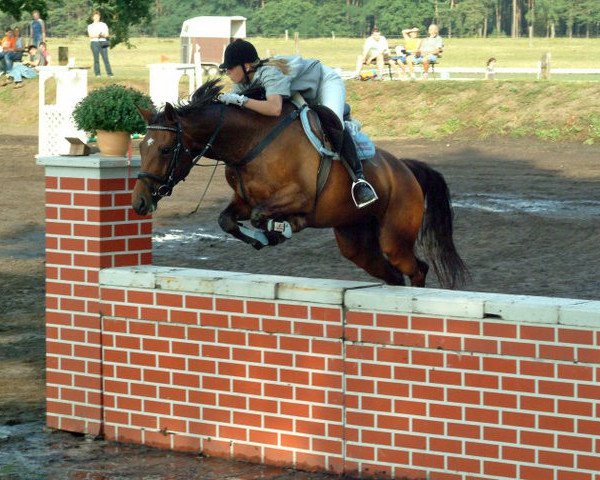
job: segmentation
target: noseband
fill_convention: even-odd
[[[186,152],[191,158],[192,152],[183,143],[183,130],[178,120],[175,127],[160,125],[148,125],[147,130],[158,130],[175,132],[175,141],[170,147],[161,153],[167,153],[172,152],[167,171],[164,176],[160,176],[147,172],[139,172],[137,178],[145,183],[152,192],[152,197],[159,198],[170,196],[176,183],[184,178],[175,178],[175,173],[180,160],[182,150]],[[214,142],[224,123],[224,116],[225,110],[223,105],[220,110],[220,116],[219,123],[209,139],[200,152],[192,161],[191,167],[196,166],[197,164],[212,147]],[[147,181],[147,178],[159,183],[158,189],[154,184]]]

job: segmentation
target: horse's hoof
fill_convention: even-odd
[[[267,236],[269,242],[269,246],[275,246],[280,244],[287,240],[287,237],[286,237],[280,233],[276,232],[266,232],[266,236]]]

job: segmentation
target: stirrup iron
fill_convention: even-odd
[[[355,202],[356,207],[360,209],[365,207],[378,200],[378,196],[375,190],[371,184],[366,180],[362,178],[358,178],[352,183],[351,190],[351,194],[354,204]],[[355,196],[355,187],[362,183],[367,185],[369,189],[373,192],[373,198],[365,202],[359,204]]]

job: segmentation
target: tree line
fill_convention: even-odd
[[[564,36],[600,37],[600,15],[599,0],[92,0],[0,0],[0,21],[3,25],[26,24],[32,9],[38,9],[46,20],[48,33],[52,36],[84,35],[93,9],[99,9],[114,35],[113,43],[127,42],[129,37],[141,35],[164,37],[178,37],[183,20],[196,16],[207,15],[241,15],[247,18],[247,31],[249,36],[282,36],[285,30],[298,33],[304,37],[342,36],[354,37],[365,36],[375,24],[388,36],[399,36],[402,29],[415,26],[425,29],[430,23],[437,23],[443,36],[472,36],[547,37]]]

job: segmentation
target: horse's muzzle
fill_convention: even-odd
[[[138,215],[146,215],[151,213],[155,211],[157,207],[157,198],[148,193],[147,189],[143,187],[143,184],[144,183],[138,181],[134,189],[132,197],[132,207]],[[142,185],[140,188],[140,183],[142,183]]]

